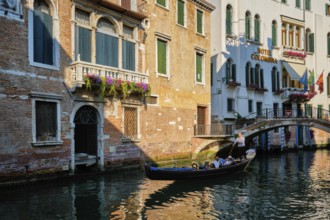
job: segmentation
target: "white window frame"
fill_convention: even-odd
[[[4,5],[0,5],[0,17],[5,17],[9,19],[18,21],[22,22],[24,21],[23,16],[23,7],[22,0],[16,0],[16,4],[11,7],[5,7]]]
[[[46,146],[61,145],[64,143],[61,139],[61,110],[60,101],[61,101],[63,97],[59,95],[55,94],[50,94],[33,92],[31,93],[32,107],[32,146]],[[56,103],[57,111],[57,128],[56,141],[37,141],[36,134],[36,101],[49,102],[51,102]]]
[[[59,70],[60,61],[59,63],[60,58],[59,47],[60,43],[59,38],[59,21],[57,11],[53,2],[51,0],[49,1],[44,1],[49,4],[48,5],[51,11],[52,11],[53,25],[53,65],[44,64],[44,63],[35,62],[34,59],[34,18],[33,13],[34,9],[33,5],[34,1],[31,1],[29,6],[28,15],[28,48],[29,62],[31,66],[39,67],[47,69],[55,70]]]

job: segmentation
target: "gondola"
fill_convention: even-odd
[[[200,179],[219,176],[228,175],[241,171],[245,170],[256,155],[254,150],[247,153],[247,159],[236,160],[230,165],[222,166],[219,168],[188,167],[176,168],[177,167],[169,168],[163,168],[152,166],[146,163],[145,164],[145,172],[147,177],[152,180],[173,180],[196,179]]]

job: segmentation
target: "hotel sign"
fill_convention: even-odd
[[[255,53],[251,54],[251,59],[255,60],[260,61],[271,63],[277,63],[277,59],[276,59],[272,57],[271,56],[271,51],[266,49],[258,48],[258,51]]]

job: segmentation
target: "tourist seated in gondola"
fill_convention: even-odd
[[[226,166],[231,165],[236,163],[235,160],[232,156],[228,156],[223,164],[223,166]]]
[[[226,161],[218,156],[215,156],[215,160],[211,163],[211,168],[219,168],[224,165],[222,164]]]

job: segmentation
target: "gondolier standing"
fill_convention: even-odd
[[[238,154],[239,154],[238,156],[242,159],[243,156],[246,160],[246,154],[245,150],[246,152],[245,143],[245,138],[240,131],[238,134],[238,136],[233,144],[233,148],[237,143]]]

